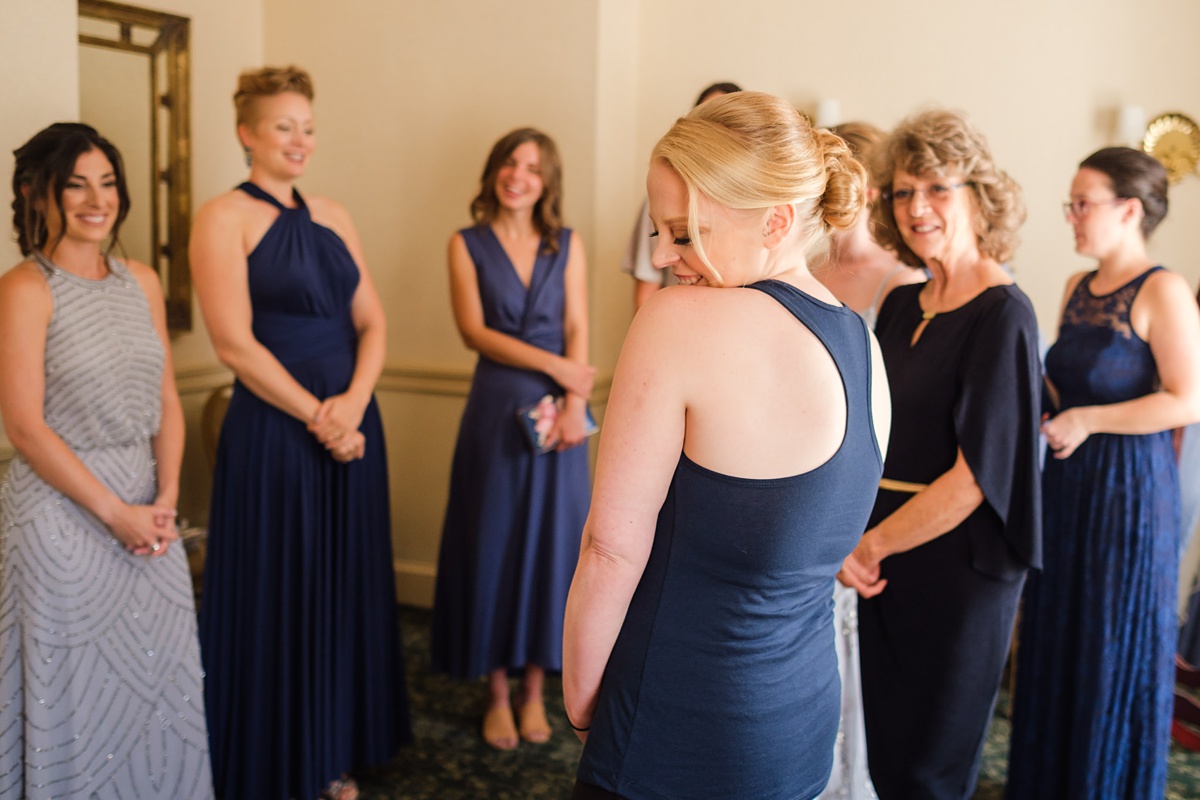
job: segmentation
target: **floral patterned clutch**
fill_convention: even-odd
[[[518,409],[516,413],[518,422],[534,452],[540,455],[554,450],[558,441],[550,441],[549,436],[564,405],[564,398],[547,394],[534,404]],[[598,432],[598,427],[589,408],[585,408],[585,435],[590,436]]]

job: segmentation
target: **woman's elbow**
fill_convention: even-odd
[[[479,353],[481,342],[481,336],[477,329],[470,327],[459,326],[458,330],[460,338],[465,348]]]
[[[1200,389],[1190,393],[1184,397],[1181,412],[1183,419],[1179,424],[1180,427],[1200,422]]]
[[[23,420],[17,419],[11,420],[6,418],[4,427],[5,434],[14,450],[27,460],[30,454],[38,450],[38,440],[39,434],[44,432],[48,429],[43,420]]]
[[[238,377],[242,377],[247,369],[250,359],[253,343],[230,339],[214,338],[213,343],[215,352],[218,360]]]

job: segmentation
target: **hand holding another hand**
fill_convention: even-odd
[[[175,528],[176,509],[162,505],[136,505],[122,504],[107,524],[112,534],[132,555],[147,556],[160,556],[165,554],[170,543],[178,540],[179,536]]]
[[[862,598],[871,598],[881,593],[887,584],[887,579],[881,579],[881,559],[874,555],[869,530],[862,538],[854,550],[844,560],[842,569],[837,576],[838,580],[847,586],[856,590]]]
[[[307,425],[307,429],[324,445],[328,448],[334,443],[352,433],[357,432],[362,420],[366,405],[347,394],[338,394],[327,398],[321,402],[316,412]]]
[[[340,463],[348,463],[362,458],[365,453],[365,436],[359,431],[355,430],[342,437],[325,445],[327,450],[334,459]]]

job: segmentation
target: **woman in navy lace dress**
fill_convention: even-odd
[[[1044,471],[1044,570],[1027,587],[1021,629],[1008,793],[1009,798],[1161,798],[1165,791],[1172,697],[1178,545],[1179,486],[1170,430],[1200,419],[1200,315],[1185,280],[1149,260],[1145,241],[1167,213],[1167,175],[1153,158],[1128,148],[1104,148],[1082,161],[1065,207],[1079,253],[1097,259],[1097,270],[1077,274],[1068,281],[1058,339],[1046,356],[1049,419],[1042,426],[1049,445]]]

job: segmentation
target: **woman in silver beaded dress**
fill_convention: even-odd
[[[0,489],[0,798],[212,798],[212,790],[192,589],[183,548],[177,544],[174,521],[184,434],[182,411],[174,383],[159,279],[149,267],[109,255],[129,206],[120,154],[90,126],[60,122],[41,131],[15,153],[14,224],[25,260],[0,278],[0,415],[17,454]]]

